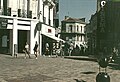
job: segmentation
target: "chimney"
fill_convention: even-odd
[[[68,19],[69,17],[70,16],[65,16],[65,19]]]
[[[85,22],[85,18],[81,18],[80,21],[81,19],[84,23]]]

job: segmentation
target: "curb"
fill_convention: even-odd
[[[88,61],[92,61],[97,62],[97,59],[95,58],[86,57],[82,56],[64,56],[64,58],[69,59],[82,60]]]

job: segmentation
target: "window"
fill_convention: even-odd
[[[82,25],[81,27],[81,34],[82,32]]]
[[[82,40],[82,34],[81,36],[81,42]]]
[[[69,32],[72,32],[72,25],[69,25]]]
[[[77,24],[77,32],[79,32],[79,26]]]
[[[46,17],[43,17],[43,23],[46,23]]]
[[[50,14],[50,6],[49,8],[49,17],[48,22],[49,20],[49,25],[51,25]]]
[[[77,36],[77,41],[79,41],[79,36]]]
[[[51,25],[51,20],[49,18],[49,25]]]
[[[0,10],[1,8],[1,0],[0,1]]]
[[[66,37],[66,41],[67,40],[70,38]]]

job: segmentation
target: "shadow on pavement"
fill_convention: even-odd
[[[109,64],[110,69],[116,70],[120,70],[120,64],[111,63],[113,64]]]
[[[109,64],[110,69],[116,70],[120,70],[120,57],[117,57],[114,62],[110,63]]]
[[[96,72],[89,71],[87,72],[82,72],[80,73],[87,74],[95,74]]]
[[[55,79],[58,79],[56,78],[51,77],[44,75],[39,74],[35,76],[33,76],[29,75],[23,78],[9,79],[6,81],[11,82],[38,82],[51,81]]]
[[[73,79],[77,82],[87,82],[83,80]]]

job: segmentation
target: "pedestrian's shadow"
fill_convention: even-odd
[[[110,69],[116,70],[120,70],[120,64],[114,63],[110,63],[109,66]]]
[[[77,82],[87,82],[83,80],[73,79]]]

